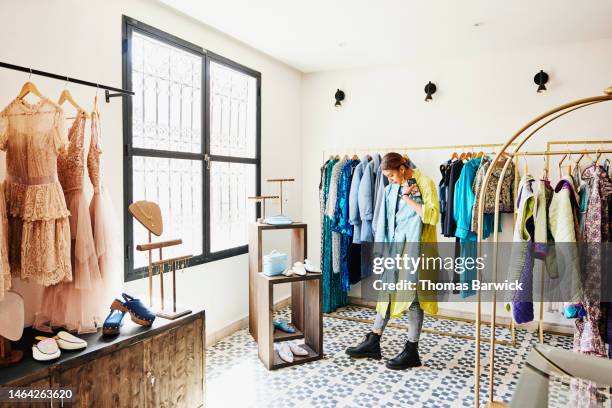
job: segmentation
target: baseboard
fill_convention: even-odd
[[[249,319],[247,314],[245,317],[233,322],[226,326],[214,332],[207,334],[206,339],[206,346],[208,347],[213,345],[224,338],[229,336],[238,331],[245,328],[248,328],[249,323]],[[291,297],[290,295],[280,300],[273,305],[273,310],[277,311],[287,307],[291,304]]]
[[[451,309],[440,308],[437,315],[442,318],[448,317],[449,318],[463,320],[473,322],[475,318],[474,313],[466,311],[462,311]],[[573,326],[549,322],[544,322],[544,331],[555,334],[573,334]],[[376,308],[376,302],[372,301],[367,301],[357,297],[349,296],[349,304],[357,306],[372,308]],[[529,331],[536,331],[538,328],[538,321],[534,321],[526,324],[516,325],[516,327],[528,330]],[[503,326],[510,326],[511,322],[511,318],[508,316],[496,316],[496,324]],[[491,320],[490,314],[483,313],[481,318],[482,324],[490,324]]]

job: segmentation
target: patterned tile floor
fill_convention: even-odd
[[[324,359],[314,362],[269,372],[258,359],[256,343],[245,328],[219,342],[207,350],[207,407],[391,407],[430,407],[434,408],[473,407],[473,380],[474,341],[423,332],[420,343],[420,353],[424,367],[399,372],[385,369],[384,360],[353,360],[344,354],[346,346],[357,344],[369,329],[369,324],[324,317]],[[500,346],[496,349],[496,370],[495,387],[496,399],[508,402],[517,383],[523,361],[537,340],[537,334],[518,329],[516,347]],[[426,317],[424,327],[437,330],[474,335],[474,324]],[[404,346],[403,330],[390,327],[386,330],[381,346],[384,358],[392,357]],[[372,320],[375,312],[370,309],[350,306],[339,310],[339,314]],[[481,401],[485,400],[488,387],[488,345],[483,345],[483,363],[481,381]],[[570,349],[571,337],[546,334],[546,344]],[[500,328],[499,338],[509,339],[509,330]],[[290,311],[286,309],[278,314],[287,318]],[[407,323],[402,319],[395,319],[394,323]],[[483,329],[482,334],[488,338],[488,329]]]

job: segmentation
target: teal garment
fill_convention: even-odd
[[[471,230],[472,212],[475,200],[475,195],[472,188],[474,179],[481,162],[481,158],[476,158],[470,160],[465,163],[462,169],[461,174],[455,186],[454,201],[454,217],[457,226],[455,236],[460,239],[460,256],[463,258],[475,258],[477,255],[476,240],[478,235]],[[471,282],[477,278],[477,273],[475,268],[465,269],[460,276],[460,280],[463,284],[467,283],[468,290],[460,290],[462,298],[468,297],[474,295],[475,291],[471,289],[472,285]],[[487,237],[490,233],[493,226],[485,218],[483,221],[483,236]]]
[[[474,179],[482,158],[476,158],[470,160],[465,163],[462,169],[461,174],[455,186],[454,201],[454,217],[457,226],[455,236],[461,240],[472,241],[477,241],[477,234],[471,230],[472,211],[474,206],[475,199],[475,195],[472,188]],[[483,223],[483,228],[488,224]]]
[[[385,256],[394,258],[398,255],[415,259],[420,257],[421,234],[423,227],[422,219],[414,209],[401,199],[401,189],[399,184],[388,184],[384,190],[384,199],[382,203],[381,213],[376,228],[375,242],[382,247],[380,252]],[[418,270],[407,269],[385,269],[381,279],[385,283],[393,283],[403,280],[414,282],[418,281]],[[408,290],[396,293],[396,301],[407,302],[412,302],[417,292]],[[422,204],[422,197],[412,197],[417,202]]]
[[[332,281],[333,275],[340,275],[332,273],[332,220],[326,215],[324,215],[323,228],[322,263],[322,280],[323,312],[328,313],[335,309],[334,304],[335,303],[332,299]],[[325,209],[327,205],[332,169],[338,160],[334,159],[329,160],[325,168],[325,173],[323,189],[323,209]]]
[[[323,280],[322,284],[323,306],[323,312],[326,313],[332,312],[339,307],[344,306],[348,304],[348,293],[342,290],[342,274],[338,273],[333,273],[332,234],[334,224],[334,220],[329,216],[324,214],[323,230],[322,265]],[[325,168],[325,178],[323,200],[323,209],[327,207],[328,198],[332,175],[332,171],[338,160],[333,159],[328,162]]]

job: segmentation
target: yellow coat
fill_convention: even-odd
[[[431,178],[425,175],[418,169],[414,169],[413,174],[420,191],[423,202],[423,212],[422,217],[423,227],[420,242],[428,244],[422,246],[422,252],[425,257],[438,257],[436,244],[437,240],[437,232],[436,227],[439,221],[440,213],[437,186]],[[437,314],[438,308],[436,295],[434,291],[425,291],[417,290],[420,306],[427,314]],[[398,301],[399,302],[391,301],[391,317],[400,317],[404,311],[408,309],[412,302]],[[419,279],[427,279],[435,282],[438,278],[438,270],[434,268],[430,269],[424,268],[419,271]],[[389,301],[382,301],[377,303],[377,312],[384,316],[389,306]]]

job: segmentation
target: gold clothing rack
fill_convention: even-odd
[[[503,143],[483,143],[481,144],[467,144],[449,145],[433,146],[391,147],[363,147],[350,149],[341,149],[329,148],[323,150],[323,161],[329,155],[336,155],[339,150],[343,150],[347,154],[351,154],[377,152],[389,152],[394,151],[401,152],[435,150],[450,150],[454,149],[459,150],[471,150],[479,148],[483,149],[499,147],[503,146]],[[491,154],[496,152],[487,152]]]
[[[507,141],[494,158],[484,177],[483,185],[487,185],[495,167],[500,162],[501,156],[509,154],[508,149],[512,144],[517,144],[512,153],[516,157],[521,148],[531,137],[548,124],[567,114],[586,107],[603,102],[612,101],[612,87],[607,87],[602,95],[586,98],[566,103],[540,115],[523,126],[511,137]],[[478,298],[476,320],[476,347],[474,373],[474,399],[475,407],[480,408],[480,366],[481,356],[480,333],[481,315],[480,300],[481,296],[479,290],[476,294]],[[505,406],[505,404],[494,400],[495,350],[496,334],[493,329],[490,340],[489,391],[488,400],[486,406],[491,407]],[[499,210],[499,202],[503,180],[511,160],[505,160],[497,185],[494,201],[495,205],[493,235],[493,242],[496,247],[498,242]],[[478,221],[478,230],[479,254],[482,253],[484,205],[487,193],[486,188],[479,197]],[[495,328],[496,293],[493,289],[492,300],[492,315],[491,326]],[[495,282],[497,276],[497,247],[493,253],[493,274],[492,278]],[[543,152],[545,157],[556,154],[551,151]],[[602,148],[597,151],[603,153]],[[555,144],[565,144],[565,142]]]
[[[399,152],[438,150],[457,150],[461,151],[479,149],[483,150],[490,148],[502,147],[504,143],[477,143],[473,144],[463,144],[434,146],[392,147],[365,147],[344,149],[345,154],[351,154],[377,152],[388,152],[392,151]],[[477,336],[472,336],[448,332],[440,331],[424,328],[423,332],[465,339],[476,340]],[[509,324],[511,341],[507,341],[499,340],[498,343],[503,345],[516,347],[516,337],[514,321],[511,319]],[[329,317],[338,319],[356,321],[364,323],[373,323],[374,321],[370,319],[360,319],[356,320],[350,317],[339,315],[335,313],[327,313],[325,317]],[[476,324],[476,320],[464,319],[459,319],[454,317],[436,314],[431,316],[437,319],[460,320]],[[323,161],[329,155],[338,155],[338,149],[330,149],[323,149]],[[388,325],[389,327],[406,328],[406,326],[393,323]],[[496,154],[490,151],[484,153],[491,154]],[[496,321],[492,315],[491,321]],[[480,297],[477,302],[480,304]],[[493,330],[497,329],[496,325]]]

